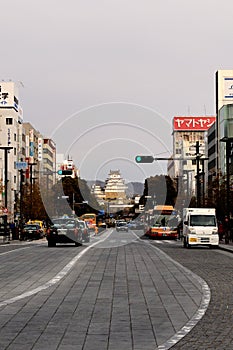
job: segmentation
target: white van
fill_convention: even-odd
[[[217,227],[216,210],[213,208],[183,208],[183,245],[186,249],[196,245],[207,245],[211,248],[212,247],[218,247],[219,243],[218,226]]]

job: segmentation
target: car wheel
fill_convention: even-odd
[[[48,241],[48,247],[56,247],[56,242],[50,241]]]

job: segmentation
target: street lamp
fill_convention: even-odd
[[[2,149],[4,150],[5,172],[5,179],[4,183],[5,189],[5,201],[4,206],[5,204],[5,209],[7,209],[8,203],[8,184],[8,151],[9,151],[14,148],[13,147],[7,146],[0,146],[0,149]],[[4,215],[4,235],[7,236],[7,215],[8,214]]]
[[[233,138],[224,137],[219,141],[226,143],[226,195],[227,213],[227,217],[229,223],[230,215],[230,162],[231,150],[231,146],[233,142]]]

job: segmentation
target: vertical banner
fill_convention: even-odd
[[[38,161],[42,161],[43,155],[43,140],[40,136],[38,139]]]
[[[29,162],[32,163],[34,162],[34,133],[33,129],[30,129],[29,132]]]

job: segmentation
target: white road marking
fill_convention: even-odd
[[[29,246],[25,247],[17,249],[16,249],[9,251],[1,253],[0,254],[0,255],[4,255],[14,252],[18,252],[20,250],[27,249],[31,247]]]
[[[108,234],[104,234],[100,237],[104,239],[102,239],[90,245],[73,258],[56,276],[44,284],[36,288],[21,294],[17,296],[0,302],[0,307],[8,305],[25,298],[33,295],[41,291],[46,289],[59,282],[71,269],[80,258],[90,249],[94,246],[107,239],[112,232],[112,231],[108,232],[106,233]],[[25,249],[30,247],[23,247],[25,248],[19,248],[21,249]]]
[[[209,305],[210,300],[211,296],[211,292],[209,287],[207,283],[200,277],[179,263],[174,260],[168,255],[158,248],[146,241],[143,242],[146,244],[150,244],[150,246],[154,249],[158,251],[169,260],[182,269],[193,279],[197,280],[201,286],[202,290],[202,298],[200,306],[195,313],[191,319],[176,333],[169,339],[165,342],[162,344],[158,346],[158,350],[167,350],[169,349],[181,339],[189,333],[197,323],[201,320],[205,313]]]

